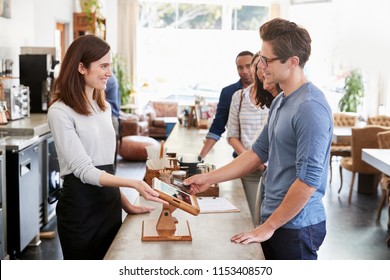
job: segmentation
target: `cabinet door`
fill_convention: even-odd
[[[98,18],[95,13],[93,13],[89,15],[86,13],[74,13],[73,15],[73,19],[74,39],[75,39],[80,36],[88,34],[93,34],[97,36],[98,36],[104,40],[106,39],[106,20],[103,18]]]
[[[20,250],[23,250],[38,233],[39,235],[39,191],[41,188],[41,180],[39,170],[40,170],[39,165],[40,146],[36,144],[19,152],[19,183],[20,181],[19,190],[19,207],[20,211],[19,215],[20,223]]]

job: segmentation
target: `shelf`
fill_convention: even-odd
[[[106,38],[106,19],[102,18],[98,18],[95,13],[92,13],[89,18],[87,13],[73,13],[73,33],[74,39],[75,39],[80,36],[88,34],[93,34],[103,39],[104,41]]]
[[[15,79],[19,79],[19,77],[5,76],[0,76],[0,81],[4,80]]]

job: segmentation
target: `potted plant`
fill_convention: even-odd
[[[80,5],[83,12],[86,13],[89,23],[92,24],[92,19],[93,21],[92,14],[94,13],[96,14],[96,18],[102,18],[101,10],[102,6],[100,0],[80,0]]]
[[[350,73],[345,79],[345,83],[344,90],[345,92],[339,102],[339,107],[341,112],[357,112],[358,108],[362,103],[362,100],[364,96],[364,85],[361,72],[357,69],[353,69]]]
[[[130,95],[131,89],[131,84],[128,78],[127,71],[127,69],[124,60],[118,55],[113,56],[112,70],[116,76],[119,84],[119,88],[121,96],[121,103],[122,105],[130,103],[129,102]]]

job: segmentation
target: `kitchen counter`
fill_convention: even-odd
[[[9,150],[14,151],[20,151],[38,142],[39,138],[38,136],[8,136],[1,139],[0,145],[5,146],[7,151]]]
[[[40,136],[50,132],[50,130],[47,121],[47,114],[30,114],[30,116],[22,119],[9,121],[7,124],[0,125],[0,137],[11,136]]]

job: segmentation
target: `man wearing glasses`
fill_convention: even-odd
[[[231,238],[232,242],[247,244],[253,242],[260,242],[266,259],[318,259],[317,253],[326,235],[325,212],[322,200],[326,189],[329,155],[333,127],[331,110],[323,93],[304,76],[304,65],[308,61],[311,51],[311,39],[308,32],[294,23],[283,19],[273,19],[260,27],[260,36],[263,42],[258,66],[264,71],[266,83],[278,83],[284,92],[273,99],[267,124],[251,149],[241,155],[230,163],[214,171],[204,175],[197,175],[184,181],[185,184],[190,184],[193,192],[203,191],[211,184],[238,178],[251,171],[253,167],[268,161],[268,172],[265,182],[265,195],[261,207],[262,224],[250,232],[237,234]]]

